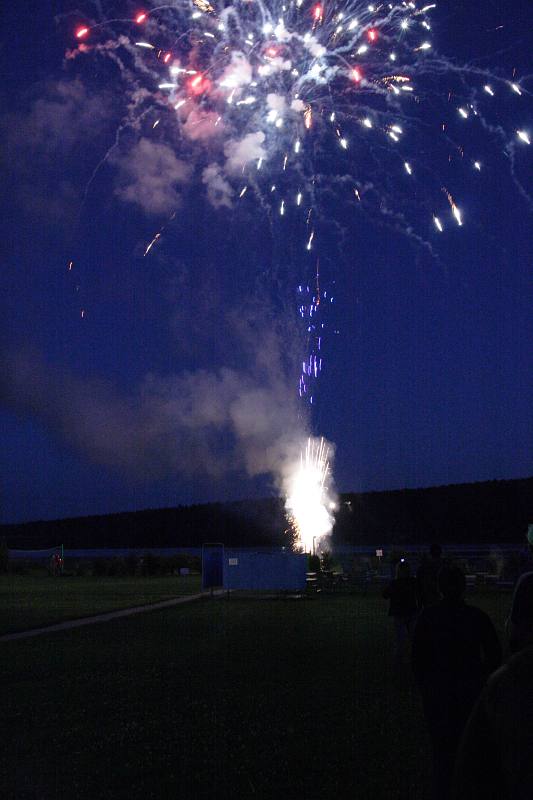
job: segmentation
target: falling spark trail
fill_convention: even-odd
[[[157,233],[148,245],[145,250],[143,256],[146,257],[152,248],[161,236],[161,234]]]

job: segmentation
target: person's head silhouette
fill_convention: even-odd
[[[398,563],[396,567],[396,578],[405,578],[410,577],[411,572],[409,563],[402,558]]]
[[[463,572],[457,565],[451,564],[444,564],[439,573],[438,580],[439,589],[442,595],[445,600],[456,601],[463,598],[466,588],[466,580]]]

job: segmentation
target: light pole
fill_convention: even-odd
[[[315,542],[316,536],[314,536],[312,537],[312,541],[313,557],[316,553],[315,552]]]

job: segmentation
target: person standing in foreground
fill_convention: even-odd
[[[491,676],[467,724],[458,753],[454,779],[453,800],[531,800],[533,794],[533,571],[521,576],[514,591],[511,614],[508,622],[509,650],[513,654],[509,661]]]
[[[394,619],[395,633],[395,649],[394,666],[397,670],[403,664],[407,642],[411,640],[418,610],[416,578],[411,577],[409,564],[402,558],[396,568],[396,578],[390,582],[381,595],[390,601],[388,615]]]
[[[416,577],[417,582],[420,606],[424,608],[439,602],[441,597],[438,585],[438,576],[442,567],[445,562],[442,557],[442,549],[439,544],[435,543],[430,545],[429,558],[425,553],[422,562],[418,569]]]
[[[445,562],[439,573],[439,586],[442,599],[435,605],[424,609],[416,624],[413,640],[413,671],[422,696],[424,712],[432,744],[433,758],[434,795],[436,800],[449,800],[456,751],[466,722],[487,678],[501,663],[502,650],[494,627],[487,615],[479,609],[465,603],[464,596],[466,585],[464,574],[457,566]]]

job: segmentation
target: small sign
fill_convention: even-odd
[[[237,566],[238,564],[238,558],[229,558],[228,562],[229,566]]]
[[[383,550],[381,549],[376,549],[376,556],[379,558],[383,557]]]

